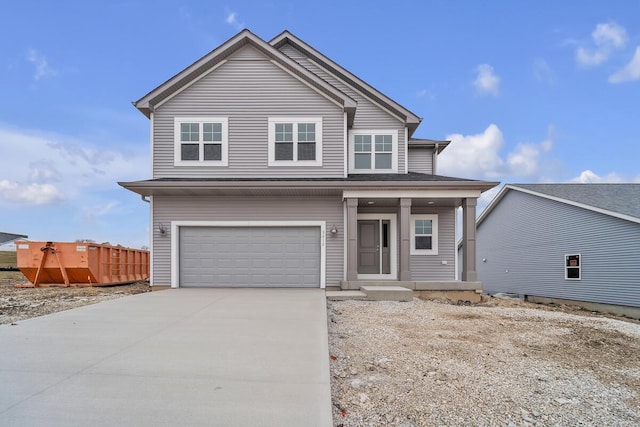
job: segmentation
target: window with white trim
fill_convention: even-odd
[[[411,215],[411,255],[438,255],[438,215],[432,214],[421,214],[419,215]]]
[[[350,132],[349,145],[349,165],[350,173],[390,173],[397,172],[398,142],[398,130],[353,130]]]
[[[269,149],[268,156],[268,166],[322,166],[322,117],[269,117],[268,122]]]
[[[174,117],[174,164],[180,166],[228,166],[228,117]]]
[[[565,254],[565,280],[581,280],[581,254]]]

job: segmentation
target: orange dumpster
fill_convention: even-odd
[[[149,279],[149,251],[102,244],[79,242],[49,242],[15,241],[17,254],[17,266],[32,284],[18,286],[37,287],[58,286],[62,287],[75,286],[102,286],[129,283]]]

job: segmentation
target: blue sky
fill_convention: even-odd
[[[267,41],[287,29],[424,119],[415,137],[453,140],[441,157],[440,174],[508,182],[640,182],[640,4],[637,0],[608,2],[561,1],[464,1],[366,2],[326,2],[109,1],[26,1],[2,3],[0,33],[0,231],[28,234],[32,240],[65,240],[90,239],[138,247],[148,244],[148,206],[137,196],[119,187],[116,182],[149,178],[149,121],[130,104],[245,27]]]

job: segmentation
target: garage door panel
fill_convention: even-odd
[[[181,227],[179,233],[179,275],[180,287],[232,286],[315,287],[320,286],[320,227]]]

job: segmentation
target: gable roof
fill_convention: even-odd
[[[351,86],[357,89],[388,109],[394,112],[399,116],[404,118],[409,131],[410,137],[423,119],[373,87],[338,64],[288,31],[289,30],[285,30],[268,43],[278,49],[283,45],[288,43],[297,49]]]
[[[29,236],[25,235],[17,234],[2,232],[0,232],[0,245],[7,243],[19,238],[26,238]]]
[[[506,184],[477,219],[477,226],[482,222],[509,191],[516,191],[559,202],[633,222],[640,223],[640,184],[627,183],[623,184],[581,184],[575,183],[571,184]]]
[[[268,57],[277,65],[296,78],[301,80],[324,96],[341,105],[348,116],[348,120],[352,122],[357,102],[336,88],[309,71],[251,32],[245,29],[240,32],[165,82],[132,104],[148,117],[156,106],[187,87],[225,62],[227,58],[244,46],[250,44]]]

